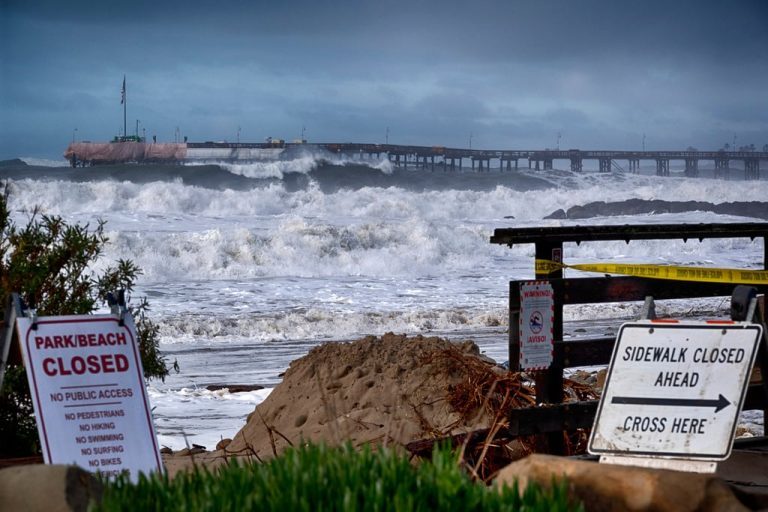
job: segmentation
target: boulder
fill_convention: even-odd
[[[570,495],[583,503],[586,511],[655,511],[659,512],[716,511],[739,512],[748,510],[735,496],[722,480],[714,475],[604,464],[549,455],[533,454],[502,469],[493,483],[497,485],[512,485],[515,479],[519,482],[521,493],[532,481],[544,487],[550,487],[554,478],[567,478]]]
[[[51,465],[35,464],[33,465],[13,466],[0,470],[0,510],[7,511],[44,512],[86,512],[91,502],[97,503],[101,501],[103,486],[92,474],[77,466],[71,465]]]

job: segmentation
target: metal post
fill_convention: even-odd
[[[10,349],[14,336],[16,321],[18,317],[23,316],[21,301],[20,297],[17,293],[13,293],[9,296],[4,313],[2,332],[0,336],[0,394],[2,390],[2,385],[9,357]]]
[[[127,97],[126,80],[124,74],[124,78],[122,92],[122,101],[124,109],[124,125],[123,136],[127,138]]]

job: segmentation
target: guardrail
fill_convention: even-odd
[[[641,301],[650,296],[656,299],[688,299],[702,297],[730,296],[736,284],[665,280],[640,277],[608,277],[564,278],[560,269],[552,272],[537,271],[535,280],[548,282],[552,286],[554,298],[553,325],[553,361],[547,369],[531,372],[535,379],[537,400],[542,407],[515,410],[509,419],[508,435],[547,434],[547,450],[552,453],[564,453],[562,431],[591,427],[598,402],[592,401],[563,404],[563,385],[564,369],[582,366],[608,365],[616,337],[601,337],[577,339],[563,339],[563,307],[567,305],[616,302]],[[766,242],[768,223],[743,223],[739,224],[685,224],[557,227],[549,228],[518,228],[496,229],[490,242],[512,246],[518,244],[535,244],[535,259],[562,262],[563,244],[596,241],[622,240],[628,243],[634,240],[663,239],[700,240],[715,238],[762,238],[764,249],[763,268],[768,269],[768,248]],[[519,372],[520,330],[520,286],[532,280],[510,281],[509,296],[509,352],[510,370]],[[761,409],[768,419],[768,346],[764,337],[759,350],[756,365],[761,371],[762,383],[750,385],[744,410]],[[755,285],[759,293],[768,293],[768,285]],[[765,324],[763,312],[758,314],[757,320]]]

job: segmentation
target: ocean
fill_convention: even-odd
[[[670,177],[658,177],[650,166],[637,174],[530,170],[477,172],[395,168],[386,158],[367,161],[307,153],[285,161],[242,164],[110,166],[72,169],[61,163],[26,159],[30,165],[8,164],[0,168],[0,178],[10,182],[10,204],[16,221],[24,224],[33,209],[92,226],[104,219],[110,243],[94,271],[127,257],[144,270],[133,296],[149,298],[152,319],[161,324],[162,350],[169,361],[178,361],[180,372],[148,385],[160,444],[175,449],[195,443],[212,449],[221,438],[231,437],[244,425],[246,416],[267,396],[289,364],[318,344],[392,332],[475,340],[487,355],[499,361],[507,360],[508,280],[533,278],[533,245],[506,247],[488,243],[494,228],[599,224],[734,222],[755,222],[751,208],[741,208],[737,214],[716,213],[699,204],[694,212],[683,209],[637,212],[637,205],[661,201],[699,201],[709,204],[755,201],[754,207],[766,208],[768,181],[743,181],[743,172],[734,170],[729,180],[713,179],[712,169],[702,169],[700,178],[687,178],[674,166]],[[735,240],[650,241],[565,244],[564,257],[569,264],[603,261],[762,268],[763,241]],[[567,306],[565,335],[583,331],[611,332],[638,312],[640,305]],[[659,313],[697,318],[727,315],[727,298],[661,303]],[[555,212],[599,201],[614,202],[637,199],[627,211],[576,220],[546,218]],[[249,392],[207,391],[208,384],[259,384],[265,389]]]

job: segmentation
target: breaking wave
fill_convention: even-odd
[[[270,342],[290,340],[342,340],[370,334],[382,334],[386,332],[438,332],[465,329],[506,328],[508,311],[500,307],[490,311],[462,309],[441,309],[425,311],[355,312],[341,312],[318,308],[271,315],[258,314],[233,316],[185,315],[163,318],[161,334],[164,343],[183,343],[198,339],[220,342]]]

